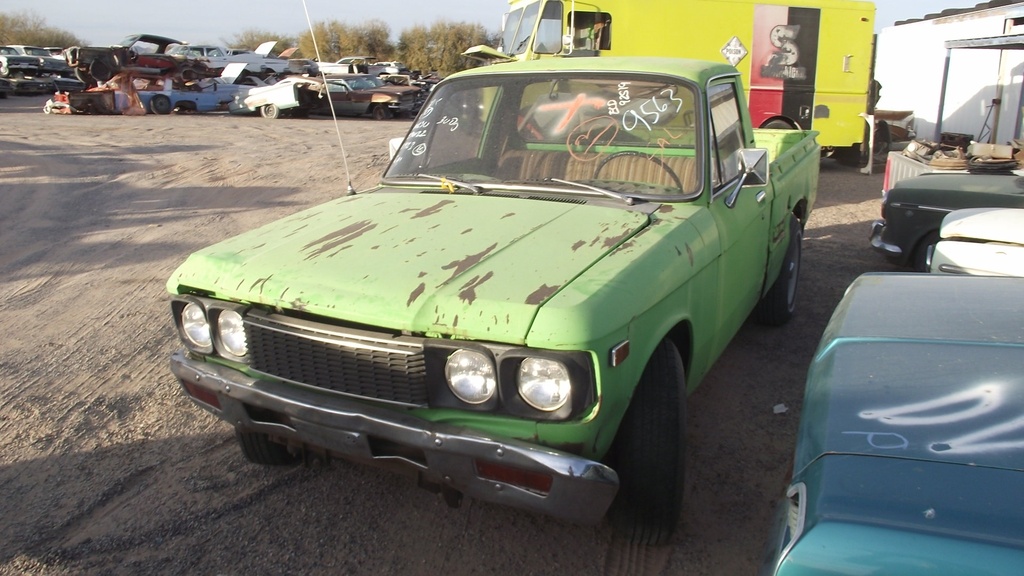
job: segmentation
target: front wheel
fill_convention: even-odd
[[[795,311],[797,290],[802,252],[803,227],[795,215],[790,215],[789,228],[789,243],[779,275],[772,286],[757,305],[754,312],[754,318],[758,323],[774,326],[780,326],[788,322],[792,317]]]
[[[609,461],[619,474],[620,486],[609,513],[614,530],[632,543],[646,545],[662,545],[669,541],[679,520],[682,507],[684,481],[685,413],[685,370],[678,350],[670,340],[663,340],[657,347],[644,370],[613,443]]]
[[[392,117],[391,111],[384,105],[378,104],[372,108],[371,113],[373,119],[378,120],[385,120]]]

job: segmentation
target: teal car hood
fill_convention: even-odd
[[[796,473],[824,454],[858,454],[1024,471],[1024,322],[1024,279],[915,274],[864,274],[852,285],[830,321],[808,376],[794,469]]]
[[[612,206],[499,197],[397,192],[387,190],[338,199],[193,253],[170,277],[167,289],[173,293],[196,291],[225,299],[297,310],[357,323],[413,332],[517,343],[523,343],[538,308],[591,265],[648,224],[647,214]]]

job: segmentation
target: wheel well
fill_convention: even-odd
[[[768,118],[760,124],[759,128],[777,128],[800,129],[800,124],[790,118],[779,115]]]
[[[683,321],[676,325],[666,336],[667,339],[673,342],[679,352],[686,370],[689,373],[692,361],[692,325],[687,321]]]
[[[808,217],[807,210],[807,202],[805,199],[801,199],[793,209],[793,213],[798,219],[801,223],[802,226],[806,226],[807,221]]]

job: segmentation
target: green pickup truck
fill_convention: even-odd
[[[599,522],[607,513],[616,529],[637,543],[664,543],[678,524],[682,497],[685,401],[748,317],[778,326],[794,312],[803,230],[816,196],[820,153],[813,131],[752,130],[739,73],[730,66],[699,61],[647,58],[567,58],[486,66],[454,75],[438,84],[394,154],[380,185],[309,209],[194,253],[169,278],[173,317],[184,348],[172,355],[171,368],[191,400],[233,426],[245,457],[259,464],[292,464],[307,458],[343,458],[408,471],[455,506],[466,495],[580,522]]]

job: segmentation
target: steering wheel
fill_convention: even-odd
[[[666,172],[680,191],[684,193],[684,188],[681,180],[672,168],[656,156],[651,156],[645,153],[631,150],[627,150],[614,153],[603,159],[595,170],[594,179],[599,180],[599,176],[602,169],[610,162],[617,157],[630,156],[640,157],[656,164]]]

